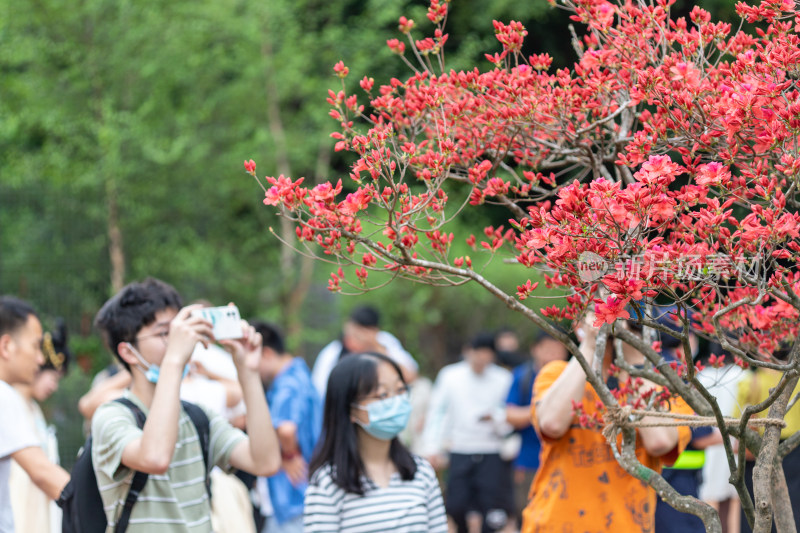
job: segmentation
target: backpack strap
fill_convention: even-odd
[[[191,420],[197,431],[202,451],[206,474],[205,479],[206,490],[210,503],[211,498],[210,475],[210,469],[209,465],[210,461],[209,443],[210,437],[210,422],[204,410],[197,405],[186,401],[181,401],[183,408]]]
[[[132,482],[123,507],[122,513],[116,523],[115,530],[116,533],[123,533],[126,531],[133,507],[136,502],[148,479],[149,475],[146,473],[137,471],[134,475]]]
[[[149,474],[142,472],[136,471],[133,477],[130,488],[126,497],[122,511],[120,516],[116,523],[115,530],[116,533],[124,533],[128,526],[133,507],[136,502],[148,479]],[[142,429],[145,423],[146,417],[140,408],[128,398],[120,398],[115,400],[129,408],[133,413],[139,428]]]

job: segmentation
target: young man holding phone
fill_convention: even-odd
[[[194,313],[201,305],[182,307],[180,297],[173,287],[159,280],[149,278],[125,287],[98,312],[96,322],[109,348],[132,376],[131,385],[125,396],[145,413],[146,421],[141,430],[131,409],[118,402],[109,402],[99,407],[92,420],[92,460],[111,532],[121,514],[134,472],[139,471],[150,475],[130,514],[128,532],[211,532],[211,509],[205,484],[206,476],[205,463],[197,430],[182,406],[179,397],[180,384],[195,345],[199,342],[205,345],[215,340],[211,322]],[[222,417],[206,410],[209,421],[208,462],[224,469],[235,468],[262,476],[273,475],[281,465],[281,456],[257,368],[261,347],[261,337],[248,325],[243,325],[243,338],[218,341],[231,354],[237,370],[247,410],[247,435],[234,428]]]

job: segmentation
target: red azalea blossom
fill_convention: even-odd
[[[625,308],[631,299],[620,299],[614,296],[610,296],[606,301],[598,300],[596,302],[594,312],[595,310],[596,319],[593,324],[595,327],[599,327],[604,323],[612,324],[617,319],[630,319],[630,314]]]
[[[333,69],[337,76],[341,78],[345,78],[349,72],[349,68],[345,66],[343,62],[340,61],[335,64]]]

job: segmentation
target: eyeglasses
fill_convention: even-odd
[[[137,342],[143,339],[151,338],[156,337],[160,338],[164,343],[166,343],[169,335],[169,331],[162,331],[162,332],[139,336],[135,338],[136,343]]]

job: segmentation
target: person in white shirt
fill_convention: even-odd
[[[399,340],[391,334],[379,328],[380,316],[377,310],[370,306],[359,306],[352,311],[348,319],[344,324],[341,339],[333,340],[321,350],[316,359],[312,371],[312,383],[317,390],[321,399],[325,399],[328,378],[333,368],[344,355],[355,353],[372,352],[385,354],[399,365],[407,382],[412,383],[418,374],[418,365],[410,353],[405,350]]]
[[[42,350],[43,332],[41,324],[31,305],[16,298],[5,296],[0,298],[0,533],[14,533],[15,529],[10,499],[8,480],[12,458],[24,470],[35,484],[53,500],[57,499],[69,479],[69,475],[64,469],[50,461],[41,446],[41,439],[37,436],[33,426],[27,422],[27,407],[25,401],[12,386],[16,384],[31,384],[41,365],[45,362]]]
[[[60,381],[67,372],[73,358],[67,344],[67,329],[63,319],[59,319],[53,331],[44,334],[42,349],[45,357],[45,363],[38,372],[32,384],[16,383],[14,388],[26,402],[28,422],[33,426],[42,448],[51,462],[55,464],[60,463],[55,427],[47,423],[40,405],[48,399],[57,391]],[[62,531],[62,511],[55,501],[50,500],[47,495],[36,486],[28,475],[16,462],[12,460],[9,479],[11,501],[16,531],[28,533],[57,533]]]
[[[443,467],[449,459],[449,475],[445,500],[447,513],[454,522],[459,532],[467,532],[467,517],[470,512],[480,513],[483,532],[503,530],[514,512],[513,488],[510,462],[501,458],[500,453],[504,439],[513,429],[506,420],[505,403],[512,380],[512,373],[494,364],[496,352],[493,335],[481,332],[472,340],[465,352],[463,361],[444,367],[439,373],[434,385],[423,435],[423,448],[430,462],[437,468]]]

